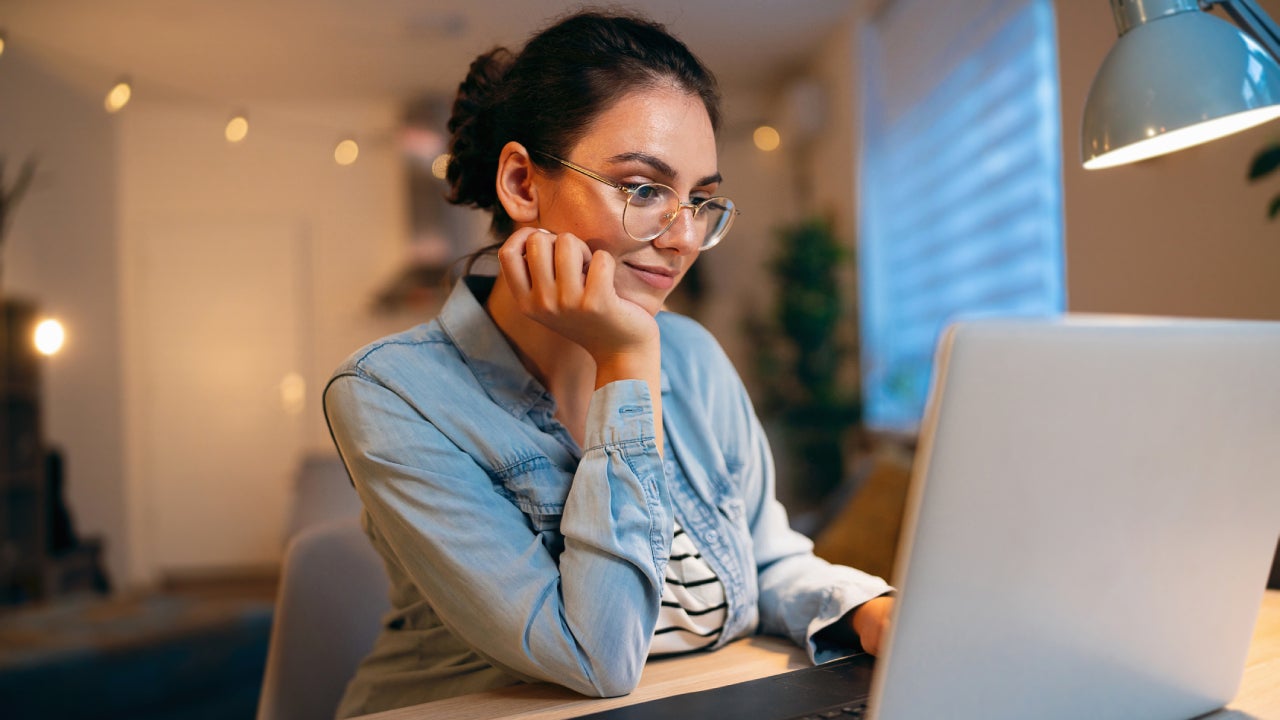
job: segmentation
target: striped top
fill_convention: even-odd
[[[716,641],[723,630],[727,615],[727,603],[723,584],[700,554],[690,538],[676,521],[669,562],[666,571],[660,611],[649,653],[650,657],[683,653],[708,647]]]

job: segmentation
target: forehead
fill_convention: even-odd
[[[682,178],[713,176],[717,171],[716,138],[706,109],[699,97],[674,87],[652,87],[634,90],[626,94],[597,117],[573,151],[573,157],[584,162],[604,163],[610,158],[627,153],[645,153],[661,159],[673,167]]]

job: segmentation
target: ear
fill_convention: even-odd
[[[529,154],[524,146],[516,142],[508,142],[501,150],[496,180],[496,191],[498,199],[512,220],[517,223],[535,223],[539,217],[538,192],[535,182],[535,169]]]

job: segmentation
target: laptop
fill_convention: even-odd
[[[1189,718],[1221,708],[1236,695],[1280,528],[1280,323],[1067,315],[1051,319],[984,319],[959,322],[947,328],[938,345],[933,383],[921,431],[894,581],[900,592],[885,652],[874,664],[865,655],[723,688],[654,700],[583,717],[613,720],[717,716],[763,720],[810,717],[855,717],[869,700],[868,717],[880,720],[934,719]]]

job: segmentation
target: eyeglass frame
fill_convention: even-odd
[[[681,200],[678,192],[670,186],[663,183],[652,182],[638,183],[633,188],[572,162],[542,151],[534,151],[539,155],[555,161],[566,167],[624,193],[627,197],[624,203],[624,216],[623,229],[630,238],[638,242],[651,243],[669,231],[679,216],[680,211],[687,208],[693,211],[694,217],[706,203],[716,199],[728,201],[731,206],[726,212],[730,215],[725,227],[713,244],[699,246],[699,251],[710,249],[719,244],[728,233],[735,217],[741,213],[730,198],[718,195],[712,196],[695,203]],[[665,188],[677,198],[678,206],[671,214],[671,218],[661,230],[649,238],[638,238],[627,229],[625,221],[625,213],[637,191],[644,186],[655,186]]]

